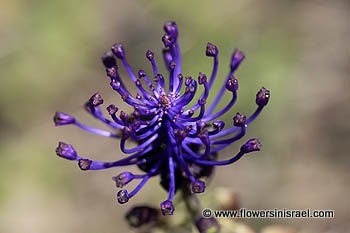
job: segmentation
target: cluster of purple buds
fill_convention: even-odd
[[[218,72],[218,49],[213,43],[208,43],[206,49],[206,56],[213,58],[213,68],[209,79],[205,73],[199,73],[198,80],[182,74],[180,52],[178,41],[178,28],[174,22],[169,22],[164,25],[165,34],[162,38],[165,47],[163,51],[163,58],[168,71],[167,84],[164,76],[159,71],[154,53],[148,49],[146,56],[154,73],[148,75],[144,70],[140,70],[136,73],[129,65],[122,44],[116,44],[112,46],[111,51],[102,56],[102,60],[109,78],[111,87],[119,94],[124,102],[133,107],[134,111],[130,115],[120,110],[115,105],[111,104],[106,108],[111,119],[105,117],[101,108],[104,101],[100,94],[96,93],[89,99],[85,105],[87,112],[110,127],[111,131],[94,128],[82,123],[70,115],[60,112],[55,112],[54,121],[56,126],[67,125],[74,125],[88,132],[107,137],[120,139],[120,150],[129,156],[119,160],[111,162],[96,161],[80,156],[70,144],[60,142],[56,151],[57,155],[66,159],[78,161],[79,167],[83,170],[97,170],[130,165],[137,165],[145,174],[134,174],[130,172],[123,172],[113,178],[117,187],[122,189],[117,193],[117,199],[119,203],[127,203],[153,176],[160,176],[162,186],[168,191],[168,197],[160,205],[163,215],[172,215],[174,211],[173,199],[176,191],[190,183],[190,190],[194,193],[201,193],[205,191],[205,183],[202,178],[209,175],[214,166],[219,166],[232,164],[248,153],[261,150],[261,145],[258,139],[249,139],[232,158],[225,160],[217,160],[217,153],[243,137],[246,133],[248,125],[259,115],[268,102],[270,97],[269,91],[263,87],[258,92],[256,96],[257,110],[249,117],[237,112],[233,119],[233,125],[225,127],[225,122],[216,119],[229,111],[237,100],[238,80],[234,74],[238,67],[245,57],[243,53],[236,49],[232,56],[229,73],[219,91],[212,90]],[[117,58],[121,62],[138,91],[134,97],[127,88],[120,76],[117,64]],[[227,104],[222,109],[215,111],[225,92],[230,93],[231,97]],[[131,191],[123,189],[126,184],[139,179],[138,185]],[[206,101],[211,91],[216,96],[210,104]],[[200,85],[203,89],[197,101],[193,101]],[[136,147],[128,148],[127,143],[128,139],[136,143]]]

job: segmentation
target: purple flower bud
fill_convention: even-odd
[[[226,87],[229,91],[234,92],[238,90],[238,81],[234,76],[233,74],[230,79],[227,80]]]
[[[123,111],[120,112],[120,117],[123,122],[127,122],[127,121],[129,117],[129,115]]]
[[[267,105],[268,102],[270,97],[270,91],[266,89],[263,86],[256,95],[256,103],[257,105],[262,107],[263,106]]]
[[[171,47],[175,42],[175,37],[171,36],[172,35],[165,34],[162,38],[162,40],[164,44],[165,47]]]
[[[140,79],[145,77],[146,76],[146,72],[143,70],[139,70],[138,72],[138,76]]]
[[[174,210],[175,210],[174,206],[172,202],[168,200],[165,201],[160,204],[162,214],[165,216],[168,215],[173,215]]]
[[[201,85],[205,83],[206,81],[207,83],[207,76],[204,74],[200,72],[198,78],[198,83]]]
[[[198,137],[204,145],[210,145],[210,139],[208,133],[208,131],[206,130],[202,130],[198,135]]]
[[[116,182],[116,187],[122,188],[124,186],[130,182],[134,179],[134,175],[130,172],[123,172],[118,175],[113,177],[112,179]]]
[[[231,59],[231,70],[236,70],[237,68],[243,60],[245,57],[245,56],[243,52],[238,50],[239,49],[235,49]]]
[[[192,84],[192,80],[193,81],[191,76],[189,76],[185,77],[186,81],[185,79],[185,84],[186,86],[190,86]]]
[[[216,233],[220,232],[220,226],[216,219],[213,217],[206,218],[202,217],[201,217],[197,219],[195,223],[197,228],[199,232],[200,233]]]
[[[61,157],[70,160],[76,160],[78,156],[77,157],[77,152],[75,150],[72,145],[63,142],[59,142],[58,147],[56,149],[56,154]]]
[[[188,112],[188,114],[190,117],[194,114],[194,110],[192,109],[191,108]]]
[[[111,87],[115,90],[118,91],[121,87],[121,83],[119,81],[113,80],[110,82]]]
[[[218,51],[219,52],[217,47],[213,44],[209,42],[208,41],[206,48],[206,56],[210,57],[214,57],[218,55]]]
[[[113,115],[117,113],[118,109],[119,108],[114,105],[114,104],[110,104],[107,108],[107,110],[109,114],[109,115]]]
[[[219,131],[220,131],[224,128],[225,124],[223,121],[219,120],[215,120],[213,123],[213,127]]]
[[[166,22],[164,25],[164,31],[169,35],[174,36],[172,37],[177,38],[178,34],[178,30],[177,26],[175,22]]]
[[[154,54],[151,50],[147,50],[146,54],[146,58],[150,61],[152,61],[154,58]]]
[[[240,127],[245,125],[246,121],[246,116],[241,114],[238,112],[237,112],[233,119],[233,122],[234,126],[238,126]]]
[[[121,190],[117,193],[117,201],[121,204],[123,204],[129,201],[129,195],[127,191],[128,190],[123,189]]]
[[[122,130],[122,139],[128,139],[133,132],[133,130],[129,127],[124,127]]]
[[[112,52],[110,51],[106,53],[101,57],[101,59],[105,67],[108,68],[116,67],[116,60]]]
[[[201,98],[198,100],[198,104],[201,105],[201,106],[206,104],[206,99],[205,98]]]
[[[254,139],[249,139],[245,144],[241,146],[241,151],[244,153],[248,153],[256,151],[260,151],[261,147],[262,147],[262,145],[258,139],[252,138]]]
[[[123,46],[121,43],[117,43],[119,44],[114,44],[111,49],[111,50],[116,57],[120,59],[124,59],[125,58],[125,54]]]
[[[56,126],[66,125],[75,123],[75,118],[72,116],[62,112],[56,112],[53,118],[55,125]]]
[[[147,206],[135,206],[129,210],[125,216],[130,226],[134,227],[138,227],[137,228],[150,223],[155,222],[157,221],[159,217],[159,213],[157,209]]]
[[[198,180],[193,181],[191,184],[192,192],[195,193],[203,193],[205,190],[205,182],[202,181],[197,179]]]
[[[87,159],[79,159],[78,164],[79,168],[84,171],[89,170],[91,166],[92,162],[91,160]]]
[[[96,107],[102,104],[103,104],[104,100],[103,99],[99,93],[95,93],[94,96],[93,94],[89,100],[89,104],[92,106]]]

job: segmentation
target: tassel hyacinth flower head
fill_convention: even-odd
[[[187,188],[193,193],[201,193],[205,191],[205,185],[204,178],[210,175],[214,167],[232,164],[248,153],[261,150],[261,142],[255,138],[250,139],[243,143],[238,152],[230,158],[225,160],[218,160],[218,153],[243,137],[246,133],[249,124],[253,122],[267,104],[270,97],[269,91],[263,87],[256,93],[256,100],[257,108],[252,115],[246,116],[240,113],[233,114],[233,123],[226,126],[222,120],[218,119],[224,114],[231,110],[237,99],[238,81],[234,73],[245,57],[242,51],[235,49],[232,56],[229,72],[224,81],[217,78],[219,49],[213,44],[209,42],[206,47],[205,54],[213,60],[213,66],[210,76],[200,72],[197,79],[182,74],[180,50],[178,40],[179,32],[175,22],[169,22],[164,25],[165,34],[162,39],[164,45],[163,54],[163,59],[168,72],[167,75],[159,73],[156,57],[152,51],[148,50],[145,55],[152,68],[152,74],[147,74],[143,69],[136,72],[130,67],[122,44],[114,44],[110,50],[101,57],[112,88],[119,94],[123,101],[134,109],[130,114],[121,111],[113,104],[108,105],[105,110],[107,114],[103,113],[102,105],[104,101],[99,92],[92,95],[85,105],[86,111],[95,118],[110,127],[111,131],[91,127],[82,123],[72,116],[58,111],[54,116],[54,122],[56,126],[73,125],[91,133],[120,140],[120,150],[126,154],[125,158],[110,162],[97,161],[82,157],[69,143],[59,142],[56,151],[57,155],[63,158],[76,161],[81,170],[97,170],[134,165],[138,166],[144,173],[136,174],[125,171],[113,177],[117,187],[121,188],[117,193],[117,201],[122,204],[127,202],[140,191],[150,178],[158,176],[162,187],[167,190],[168,196],[160,205],[161,212],[165,215],[172,215],[174,211],[173,199],[177,190]],[[138,92],[134,97],[125,85],[118,71],[117,59],[122,64]],[[216,107],[226,91],[231,95],[230,99],[224,107],[216,111]],[[123,189],[126,185],[133,181],[139,182],[133,190]],[[219,91],[213,89],[214,82],[223,83]],[[136,147],[128,148],[127,143],[128,139],[136,143]],[[211,103],[206,103],[210,94],[216,95]],[[198,100],[194,99],[199,90],[200,94]]]

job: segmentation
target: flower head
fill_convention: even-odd
[[[128,202],[147,182],[151,177],[160,176],[161,184],[168,192],[168,197],[160,205],[161,212],[165,215],[172,215],[175,209],[172,201],[177,190],[183,188],[188,188],[194,193],[201,193],[205,191],[205,183],[202,178],[211,174],[213,167],[232,164],[248,153],[260,150],[261,144],[258,139],[249,139],[232,158],[225,160],[217,160],[218,153],[243,137],[246,133],[248,126],[261,112],[268,102],[270,95],[269,91],[263,87],[256,95],[257,110],[249,116],[238,113],[233,117],[232,125],[225,127],[225,123],[217,118],[230,111],[237,99],[238,81],[234,73],[245,57],[242,51],[235,49],[232,56],[229,73],[224,81],[216,80],[223,83],[218,91],[211,90],[217,77],[219,49],[213,43],[207,43],[205,54],[213,60],[213,68],[210,76],[200,72],[197,79],[183,74],[178,39],[179,35],[178,28],[175,22],[169,22],[164,25],[165,35],[161,38],[165,48],[163,52],[163,59],[168,72],[167,76],[159,72],[155,54],[149,50],[145,54],[152,68],[152,74],[147,74],[143,69],[136,72],[129,65],[123,45],[119,43],[112,46],[111,50],[102,56],[102,60],[109,78],[112,89],[116,91],[124,102],[132,107],[134,111],[129,114],[119,110],[114,104],[108,104],[106,111],[110,117],[106,118],[101,107],[104,101],[100,93],[94,93],[84,106],[88,113],[111,128],[111,131],[94,128],[84,124],[68,114],[57,112],[54,117],[55,126],[68,125],[74,125],[88,132],[107,137],[119,139],[122,152],[129,155],[122,159],[112,162],[94,161],[80,156],[71,145],[61,142],[56,150],[58,156],[71,160],[76,160],[81,170],[97,170],[132,165],[137,165],[145,174],[134,174],[127,171],[121,173],[113,178],[118,188],[122,188],[132,181],[139,180],[139,184],[132,190],[122,189],[117,192],[117,201],[122,204]],[[117,58],[127,71],[129,78],[133,81],[138,92],[134,97],[127,88],[119,74]],[[232,97],[222,109],[216,110],[218,104],[226,91]],[[135,141],[137,145],[131,148],[127,147],[127,140]],[[214,95],[214,100],[209,104],[207,100],[210,94]],[[195,97],[197,92],[201,93],[196,101]]]

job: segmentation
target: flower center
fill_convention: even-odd
[[[165,109],[169,109],[171,105],[171,101],[169,97],[165,95],[161,95],[159,98],[159,104]]]

